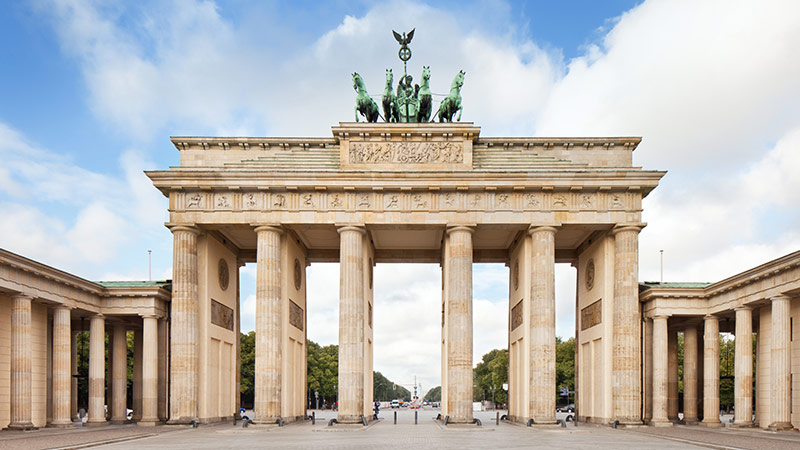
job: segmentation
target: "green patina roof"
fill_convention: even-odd
[[[702,289],[714,284],[709,282],[658,282],[646,281],[639,284],[640,291],[644,291],[652,288],[675,289]]]
[[[154,281],[96,281],[95,283],[105,287],[159,287],[167,289],[171,288],[171,280],[158,280]]]

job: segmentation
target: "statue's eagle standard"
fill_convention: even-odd
[[[404,46],[409,45],[413,37],[415,29],[412,29],[411,31],[407,33],[403,33],[402,35],[393,30],[393,33],[395,38],[401,46]]]

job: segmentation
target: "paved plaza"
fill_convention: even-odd
[[[483,423],[482,427],[444,428],[433,420],[439,410],[423,410],[418,413],[418,424],[414,425],[414,411],[398,410],[396,426],[390,409],[381,412],[381,421],[366,428],[332,429],[327,426],[327,420],[335,416],[332,411],[320,411],[315,426],[308,421],[279,428],[252,427],[242,428],[241,422],[196,428],[180,426],[161,426],[146,428],[131,425],[65,430],[48,429],[37,432],[0,432],[0,449],[72,449],[89,447],[123,449],[222,449],[226,448],[335,449],[373,448],[388,449],[432,448],[441,449],[511,449],[534,448],[605,449],[676,449],[699,448],[736,449],[800,449],[800,433],[773,433],[756,430],[707,429],[695,427],[654,428],[650,427],[633,430],[617,430],[607,427],[582,424],[576,427],[571,423],[565,428],[529,428],[504,422],[496,425],[494,411],[474,413]]]

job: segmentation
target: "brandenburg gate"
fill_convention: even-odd
[[[593,398],[581,414],[603,423],[642,424],[642,354],[638,275],[638,236],[642,226],[642,200],[666,173],[633,166],[632,155],[641,138],[497,138],[480,136],[480,128],[470,123],[351,123],[335,125],[330,138],[173,137],[172,142],[180,153],[180,166],[146,173],[169,200],[169,223],[175,241],[169,353],[169,423],[211,422],[235,416],[238,404],[239,283],[237,266],[257,262],[255,423],[271,424],[302,419],[306,411],[306,335],[308,326],[306,303],[306,267],[313,262],[340,262],[339,371],[339,424],[358,423],[371,418],[373,349],[373,282],[373,265],[382,262],[436,262],[442,269],[441,337],[442,359],[442,417],[450,424],[472,423],[472,343],[473,339],[472,270],[473,262],[500,262],[509,266],[509,415],[512,421],[555,424],[555,263],[570,263],[578,269],[577,309],[581,325],[576,337],[594,346],[591,373],[602,374],[581,382],[582,398]]]

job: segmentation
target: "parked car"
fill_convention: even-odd
[[[399,402],[397,399],[393,399],[391,403],[391,408],[398,408],[400,407]]]
[[[570,404],[560,407],[556,409],[556,412],[562,412],[569,413],[574,412],[574,403],[570,403]]]

